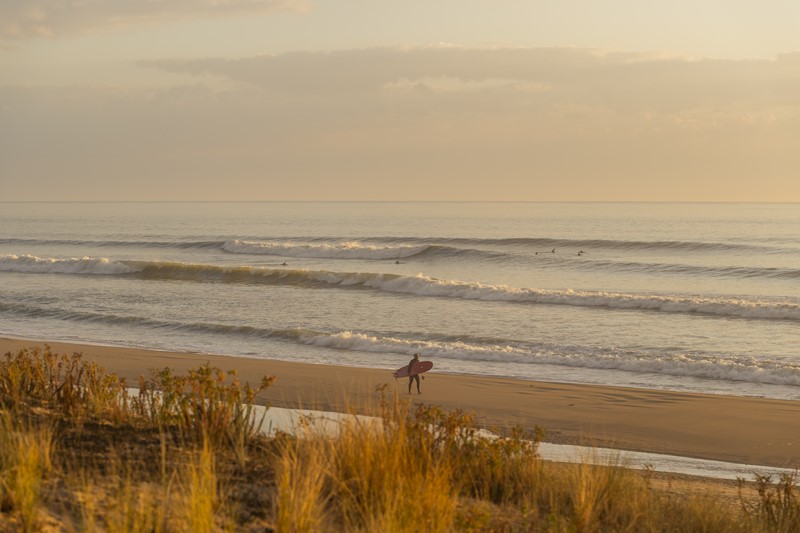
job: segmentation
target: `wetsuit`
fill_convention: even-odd
[[[411,375],[412,370],[415,363],[419,362],[418,357],[410,361],[408,366],[409,378],[408,391],[410,395],[412,384],[415,380],[418,393],[421,394],[420,385],[420,379],[419,374]]]

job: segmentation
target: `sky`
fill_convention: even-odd
[[[800,3],[795,1],[499,0],[1,0],[0,5],[0,201],[71,200],[216,200],[651,201],[800,202]]]

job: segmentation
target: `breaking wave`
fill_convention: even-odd
[[[257,267],[232,267],[174,262],[113,261],[103,258],[82,258],[60,259],[10,255],[0,257],[0,270],[35,273],[117,275],[138,277],[147,280],[175,280],[205,282],[287,285],[317,288],[364,289],[411,295],[485,301],[561,305],[597,308],[655,311],[673,313],[694,313],[718,316],[757,319],[800,320],[800,303],[790,299],[750,299],[742,297],[693,295],[668,295],[648,293],[619,293],[602,291],[562,290],[549,290],[534,288],[515,288],[507,286],[439,279],[422,275],[410,276],[384,273],[331,271]]]
[[[0,302],[0,312],[35,318],[45,318],[79,322],[89,322],[186,332],[202,335],[231,335],[252,337],[325,348],[379,354],[410,355],[417,352],[424,358],[481,363],[505,363],[525,365],[547,365],[606,370],[620,370],[629,372],[754,383],[800,386],[800,365],[719,354],[691,353],[653,353],[597,347],[564,346],[468,336],[431,336],[427,338],[408,338],[408,334],[377,335],[363,332],[343,331],[327,332],[301,328],[269,329],[250,326],[203,323],[180,323],[141,317],[68,310],[24,304],[9,304]]]
[[[405,339],[393,337],[382,337],[347,331],[335,333],[304,332],[297,335],[298,341],[304,344],[365,352],[410,354],[418,353],[423,357],[461,361],[517,363],[535,365],[542,364],[580,368],[619,370],[638,373],[653,373],[663,375],[783,385],[800,385],[800,366],[770,361],[758,361],[754,359],[702,354],[652,354],[592,349],[578,347],[530,346],[516,344],[477,344],[470,339],[450,341]]]
[[[323,243],[319,244],[309,243],[277,242],[235,240],[226,242],[222,248],[226,251],[232,253],[266,255],[302,258],[362,259],[399,259],[411,257],[424,252],[429,249],[430,245],[417,245],[379,246],[369,245],[356,241],[350,241],[333,244]]]
[[[60,259],[54,258],[44,258],[28,255],[6,255],[0,257],[0,271],[35,273],[68,274],[87,274],[110,275],[129,274],[138,270],[120,261],[112,261],[106,258],[92,258],[88,257]]]
[[[355,236],[345,237],[241,237],[236,239],[224,240],[160,240],[156,239],[124,240],[0,238],[0,244],[21,245],[57,245],[115,247],[135,247],[224,249],[233,253],[267,254],[272,246],[276,250],[284,249],[290,253],[294,249],[298,253],[311,253],[315,250],[324,254],[336,249],[347,250],[384,250],[390,255],[393,250],[418,249],[424,250],[429,247],[463,247],[483,249],[489,247],[510,247],[542,252],[563,248],[579,250],[639,250],[662,251],[766,253],[779,253],[783,249],[772,246],[733,242],[681,241],[671,240],[656,241],[597,239],[574,239],[543,237],[487,238],[393,236],[360,238]],[[323,255],[320,257],[336,257],[336,255]],[[300,255],[297,257],[319,257]]]
[[[571,261],[570,266],[574,268],[585,270],[595,270],[640,273],[653,273],[698,276],[707,276],[737,278],[778,278],[793,279],[800,278],[800,269],[747,267],[743,266],[707,266],[665,263],[649,263],[626,261],[595,260],[587,261]],[[562,266],[563,266],[563,259],[559,259]]]
[[[749,255],[780,252],[778,249],[733,243],[708,243],[685,241],[570,240],[566,239],[534,238],[481,239],[449,238],[382,237],[359,240],[338,240],[327,237],[285,239],[185,240],[47,240],[6,238],[0,240],[0,244],[35,245],[48,245],[129,249],[134,248],[165,250],[217,250],[233,254],[305,259],[350,260],[378,260],[451,259],[459,262],[476,261],[495,265],[512,265],[537,268],[605,272],[628,272],[648,275],[661,274],[740,279],[800,279],[800,268],[766,268],[743,266],[739,257],[732,266],[721,265],[709,266],[667,262],[663,263],[628,261],[615,258],[613,251],[637,250],[666,251],[673,250],[709,253],[732,250]],[[587,255],[576,256],[578,250],[584,251]],[[558,253],[550,254],[554,248]]]
[[[603,249],[618,250],[645,250],[711,252],[720,252],[725,251],[749,253],[767,253],[780,251],[770,246],[756,245],[743,243],[691,241],[676,241],[672,240],[662,241],[621,240],[605,239],[573,239],[538,237],[500,238],[496,239],[486,238],[444,238],[430,237],[426,238],[406,237],[385,237],[374,239],[386,242],[393,243],[397,242],[414,243],[422,242],[443,245],[488,246],[508,246],[517,248],[522,247],[530,248],[534,251],[548,252],[553,249],[563,248],[589,250]]]

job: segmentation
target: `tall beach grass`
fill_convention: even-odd
[[[800,514],[796,478],[741,480],[739,501],[724,501],[713,494],[663,491],[652,483],[652,472],[627,469],[621,462],[562,464],[542,461],[536,450],[543,431],[515,429],[502,436],[488,436],[476,427],[472,414],[405,402],[385,388],[376,391],[375,402],[381,416],[378,422],[356,417],[345,418],[334,435],[314,430],[314,423],[297,427],[294,433],[265,437],[251,406],[274,379],[268,376],[254,385],[240,383],[236,376],[205,365],[180,376],[167,369],[155,370],[140,381],[140,394],[129,394],[125,382],[74,354],[66,356],[35,348],[5,355],[0,362],[0,531],[129,531],[133,532],[236,531],[331,532],[335,531],[440,532],[460,531],[657,532],[787,532],[800,530]]]

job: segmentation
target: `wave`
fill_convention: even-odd
[[[351,259],[405,259],[416,256],[425,257],[457,257],[508,263],[512,262],[530,264],[530,258],[516,254],[433,245],[381,247],[363,245],[357,242],[342,243],[335,245],[278,243],[255,241],[230,241],[218,243],[204,241],[184,244],[188,247],[201,246],[216,246],[233,253],[293,257]],[[538,264],[562,269],[566,267],[582,270],[592,270],[645,273],[664,273],[680,275],[697,275],[742,278],[781,278],[800,279],[800,269],[764,268],[737,266],[717,267],[664,263],[652,263],[568,257],[548,254],[537,259]],[[0,270],[39,272],[46,271],[52,266],[53,272],[66,273],[73,267],[75,273],[93,273],[92,262],[107,264],[109,259],[73,258],[66,259],[40,258],[29,255],[0,255]],[[96,273],[115,273],[104,266],[98,268]],[[176,244],[164,242],[164,246]]]
[[[283,238],[268,240],[242,239],[220,241],[212,240],[70,240],[0,239],[0,244],[43,244],[120,248],[193,249],[209,249],[235,254],[339,260],[407,260],[427,258],[445,258],[460,261],[480,261],[495,265],[599,271],[722,277],[745,279],[800,279],[800,269],[735,266],[705,266],[676,263],[658,263],[627,261],[609,257],[605,254],[592,255],[604,250],[676,249],[691,250],[747,250],[749,254],[779,252],[773,248],[754,247],[747,244],[732,244],[671,241],[574,240],[542,238],[511,238],[501,239],[386,237],[347,241],[337,240],[330,237],[307,237],[300,241]],[[576,257],[576,250],[583,250],[587,255]],[[554,249],[559,253],[548,253]]]
[[[72,274],[87,274],[110,275],[129,274],[138,270],[122,262],[110,260],[106,258],[92,258],[88,257],[60,259],[54,258],[44,258],[28,255],[5,255],[0,257],[0,271],[31,273]]]
[[[249,267],[223,267],[177,263],[147,263],[139,273],[145,278],[227,282],[232,283],[258,283],[315,287],[332,287],[344,289],[369,289],[392,293],[431,297],[440,297],[469,300],[558,305],[599,308],[656,311],[672,313],[703,314],[719,316],[758,319],[800,320],[800,304],[792,301],[754,300],[743,298],[719,296],[694,296],[618,293],[601,291],[555,290],[510,287],[432,278],[419,274],[415,276],[364,272],[337,272],[321,270],[281,269]]]
[[[586,270],[614,271],[621,272],[666,274],[739,278],[777,278],[796,279],[800,278],[800,269],[790,269],[773,267],[769,268],[738,266],[706,266],[668,263],[649,263],[625,261],[616,261],[600,259],[570,261],[570,266],[577,269]],[[565,265],[564,258],[545,258],[561,268]]]
[[[334,244],[322,243],[318,244],[310,243],[300,244],[289,242],[242,241],[227,241],[222,248],[230,253],[265,255],[300,258],[361,259],[385,260],[390,259],[406,259],[414,257],[443,257],[520,264],[531,264],[531,257],[515,252],[505,252],[429,244],[384,246],[368,245],[356,240]],[[552,264],[558,268],[566,266],[583,270],[609,270],[625,272],[661,273],[741,278],[800,278],[800,269],[758,268],[738,266],[716,267],[666,263],[652,263],[583,258],[577,261],[573,255],[552,255],[547,253],[538,259],[539,264]]]
[[[297,255],[297,257],[338,257],[337,253],[352,254],[356,258],[372,258],[371,252],[377,252],[380,258],[407,257],[416,253],[410,250],[417,249],[423,251],[431,247],[503,247],[524,248],[529,252],[548,252],[554,249],[565,248],[572,250],[672,251],[766,253],[779,253],[786,250],[774,247],[784,243],[757,244],[741,242],[722,242],[659,240],[574,239],[547,237],[482,238],[420,236],[373,236],[367,237],[301,236],[287,237],[244,237],[226,240],[211,239],[201,240],[108,240],[0,238],[0,245],[57,245],[113,247],[198,248],[223,249],[233,253],[245,253],[279,255],[282,249],[288,253],[309,254],[321,253],[325,255]],[[395,249],[402,254],[411,251],[410,255],[392,255]],[[787,242],[790,250],[796,250],[792,243]],[[358,255],[358,249],[363,249],[364,257]],[[270,253],[271,249],[279,253]]]
[[[172,262],[111,261],[104,258],[85,258],[59,259],[12,255],[0,257],[0,270],[33,273],[119,275],[151,280],[172,280],[229,283],[240,283],[375,290],[391,293],[469,300],[574,306],[582,307],[651,311],[758,319],[800,320],[800,304],[792,300],[762,300],[725,296],[696,296],[626,293],[600,291],[562,290],[550,290],[534,288],[515,288],[506,286],[432,278],[419,274],[415,276],[365,272],[342,272],[281,268],[251,267],[230,267]]]
[[[399,259],[408,258],[422,253],[432,247],[426,244],[415,246],[408,245],[390,246],[383,246],[367,245],[357,241],[349,241],[332,244],[324,243],[318,244],[306,243],[257,241],[234,240],[226,242],[221,249],[231,253],[265,255],[301,258],[363,259]]]
[[[484,370],[490,373],[492,363],[531,365],[550,365],[592,369],[609,370],[742,382],[800,386],[800,365],[716,354],[681,353],[673,354],[648,353],[592,347],[563,346],[467,336],[430,336],[426,338],[408,338],[406,334],[379,335],[352,331],[325,332],[302,328],[270,329],[249,326],[202,323],[180,323],[140,317],[54,309],[22,304],[0,303],[0,312],[32,317],[150,328],[199,334],[247,336],[318,347],[378,354],[410,355],[417,352],[424,358],[462,362],[485,363]]]
[[[355,238],[346,238],[326,236],[316,237],[289,237],[259,240],[254,241],[279,244],[289,244],[296,241],[322,246],[353,242],[365,246],[387,247],[387,245],[401,247],[473,247],[479,249],[489,247],[501,247],[526,248],[528,252],[549,252],[553,249],[566,248],[572,250],[627,250],[717,252],[727,251],[753,253],[773,253],[781,251],[771,246],[746,243],[664,240],[656,241],[600,239],[576,239],[541,237],[489,238],[395,236],[378,236]]]
[[[576,347],[524,346],[517,344],[476,344],[467,337],[463,340],[449,341],[406,339],[394,337],[381,337],[367,334],[345,331],[334,333],[301,332],[296,335],[298,341],[304,344],[341,349],[378,353],[396,353],[410,355],[418,352],[421,357],[487,363],[499,362],[532,365],[542,364],[580,368],[612,370],[731,381],[783,385],[800,385],[800,365],[733,357],[704,354],[650,354],[630,352],[604,351]]]
[[[755,253],[773,253],[781,251],[770,246],[742,243],[732,243],[693,241],[651,241],[600,239],[576,239],[537,237],[499,238],[464,238],[454,237],[446,238],[428,237],[424,238],[412,237],[372,237],[377,241],[393,243],[402,242],[412,244],[421,242],[443,245],[487,246],[503,246],[532,248],[532,251],[548,252],[554,249],[564,248],[587,251],[601,249],[624,250],[644,250],[712,252],[729,251]]]

